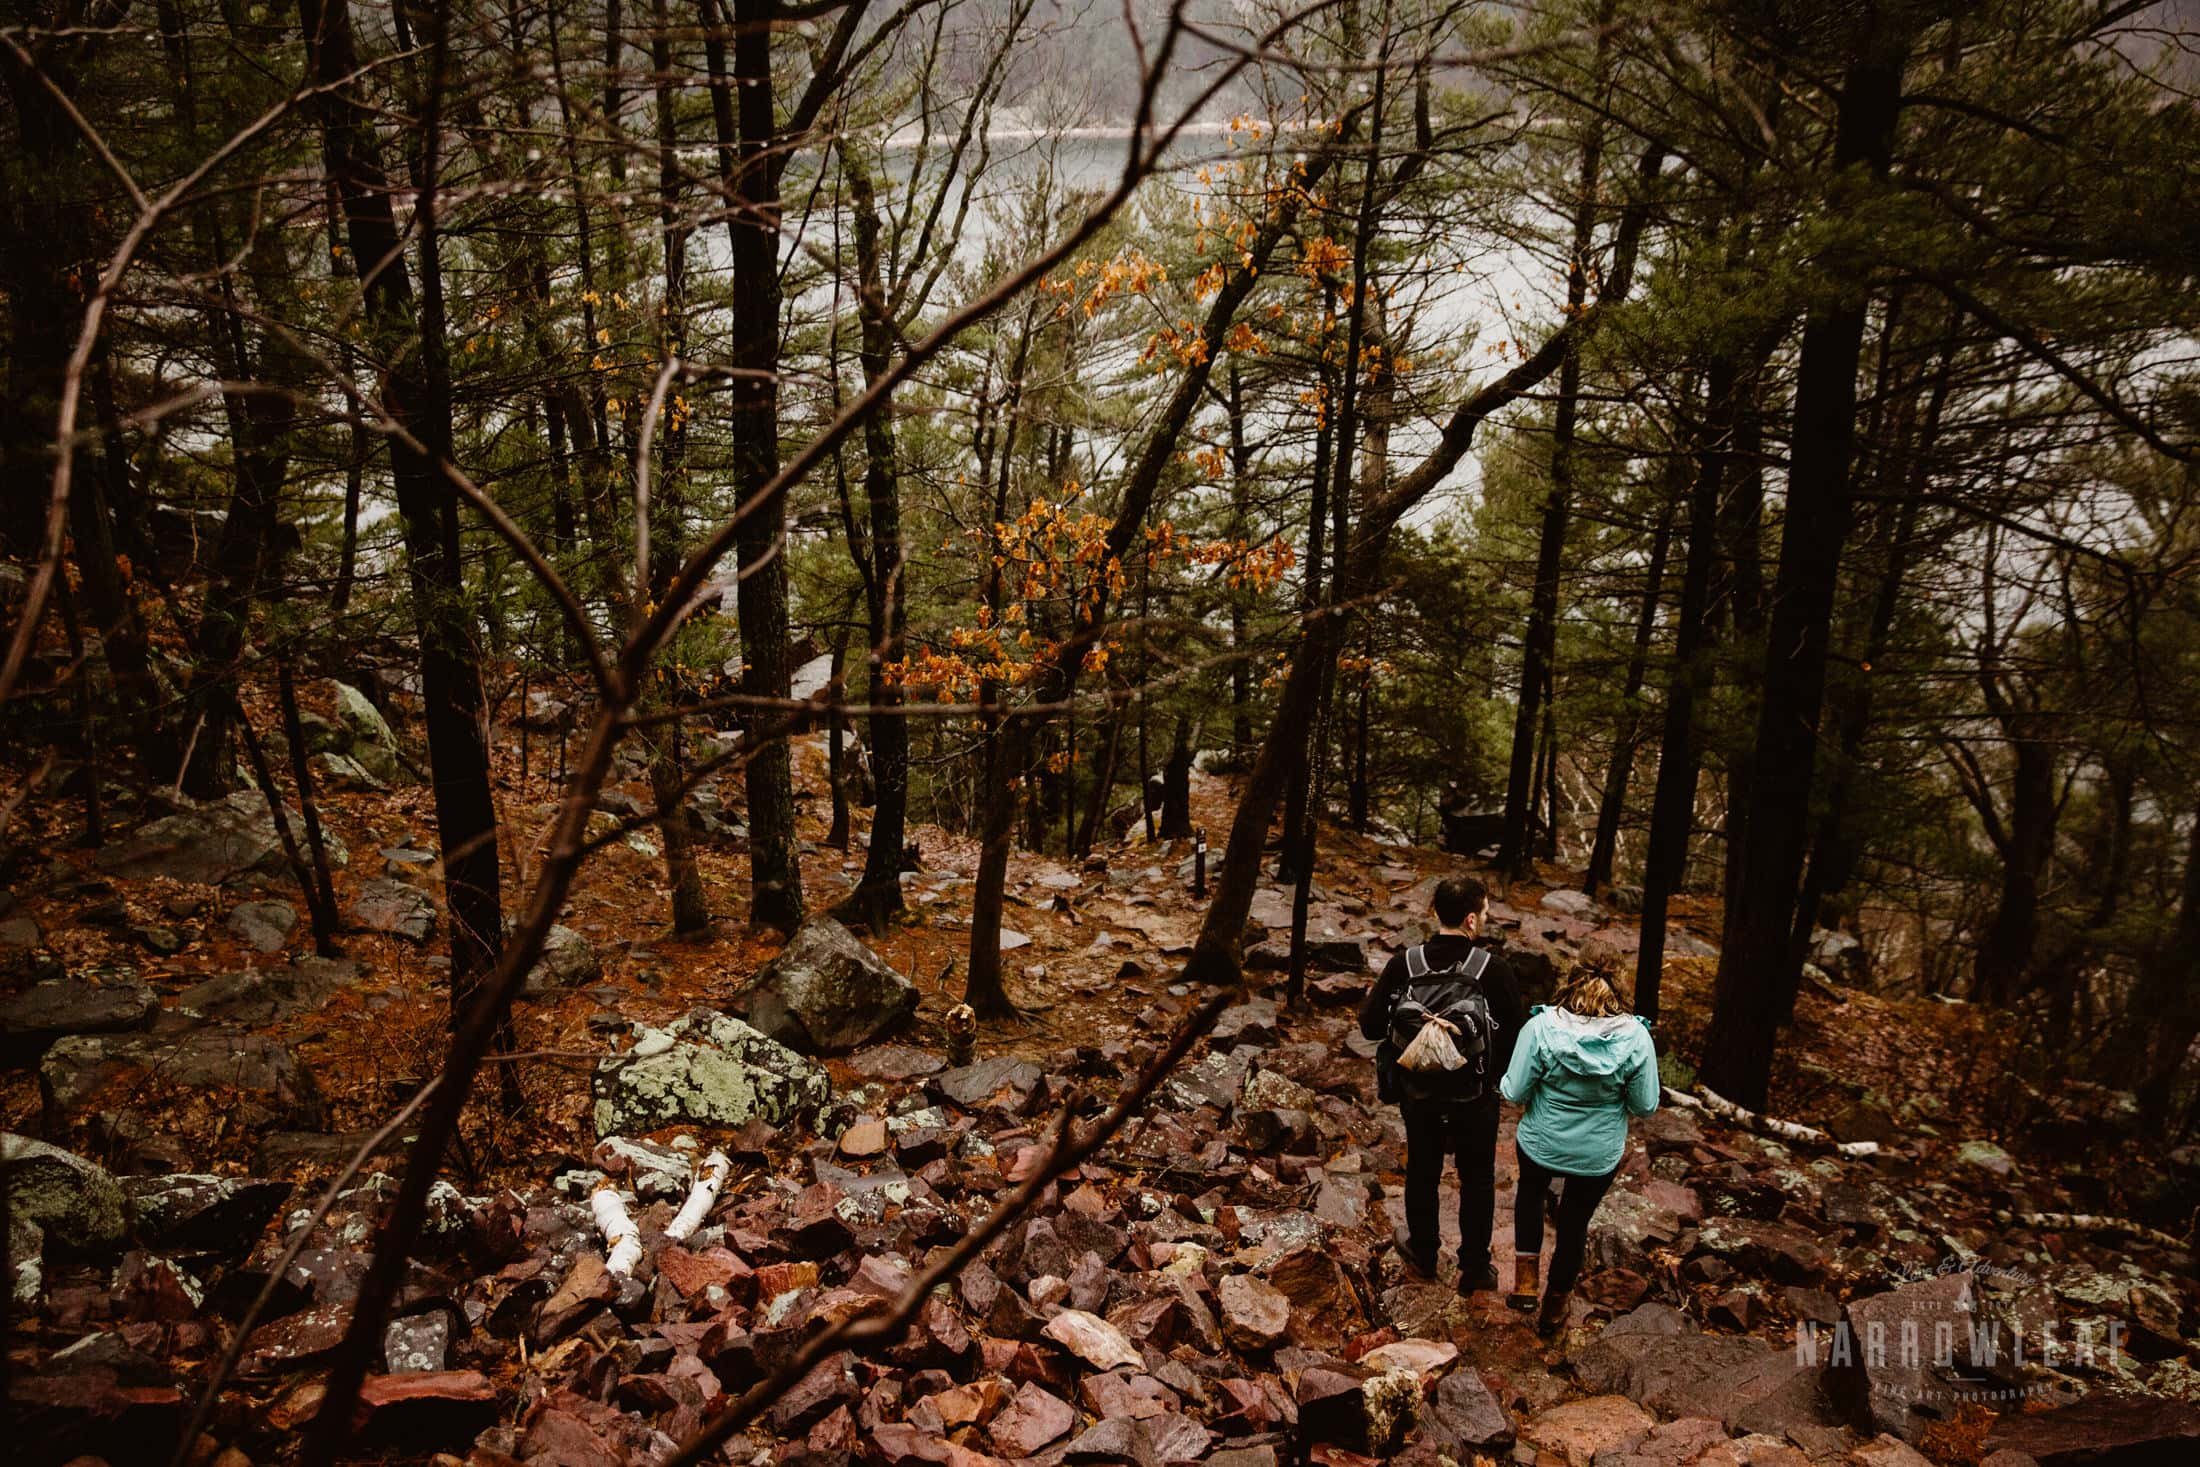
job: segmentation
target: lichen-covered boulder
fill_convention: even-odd
[[[416,944],[424,943],[434,934],[437,914],[431,900],[424,892],[399,880],[383,877],[368,881],[361,889],[351,908],[350,916],[354,926],[368,931],[388,934]]]
[[[159,1008],[158,996],[149,984],[126,979],[98,983],[81,976],[66,975],[35,984],[0,999],[0,1053],[13,1063],[34,1060],[53,1042],[74,1034],[118,1032],[143,1027]]]
[[[746,1020],[761,1033],[803,1054],[839,1054],[876,1039],[903,1023],[916,1008],[919,991],[839,922],[820,915],[804,922],[777,956],[765,965],[745,994]]]
[[[322,1117],[322,1101],[312,1073],[301,1065],[293,1049],[276,1038],[218,1023],[183,1032],[72,1036],[55,1043],[43,1057],[39,1074],[48,1132],[62,1133],[96,1109],[109,1109],[115,1117],[160,1115],[165,1107],[181,1103],[220,1106],[242,1126],[317,1127]]]
[[[637,1025],[635,1043],[626,1053],[604,1057],[595,1076],[595,1125],[598,1136],[620,1135],[677,1123],[737,1128],[755,1120],[778,1126],[811,1115],[831,1098],[831,1082],[822,1068],[731,1015],[699,1010],[661,1029]]]
[[[13,1134],[0,1135],[0,1172],[4,1172],[12,1221],[37,1227],[49,1241],[76,1252],[89,1253],[115,1248],[123,1239],[126,1222],[126,1200],[120,1185],[104,1169],[83,1157],[36,1140]]]
[[[153,1247],[242,1253],[249,1250],[294,1190],[288,1182],[194,1174],[128,1178],[120,1183],[128,1200],[132,1228],[140,1242]]]
[[[364,693],[348,684],[338,681],[334,685],[338,722],[349,739],[343,753],[374,778],[385,782],[397,780],[401,773],[396,736],[385,718]]]
[[[241,790],[220,799],[152,821],[128,839],[103,847],[93,861],[105,873],[132,878],[159,876],[187,882],[220,885],[254,874],[277,875],[287,873],[287,861],[264,795],[255,790]],[[333,833],[324,829],[324,842],[331,864],[345,865],[349,853]],[[304,839],[302,819],[293,809],[285,812],[295,841]]]
[[[279,952],[285,947],[298,922],[298,913],[288,903],[274,900],[242,902],[228,914],[225,925],[229,931],[250,946],[263,953]]]
[[[522,992],[531,997],[555,990],[579,987],[597,981],[602,975],[602,962],[596,947],[579,932],[563,925],[553,925],[546,934],[540,956],[525,976]]]

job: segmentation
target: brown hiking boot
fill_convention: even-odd
[[[1506,1300],[1509,1306],[1524,1313],[1535,1309],[1539,1292],[1540,1256],[1534,1253],[1516,1253],[1513,1290]]]
[[[1538,1311],[1535,1327],[1537,1334],[1546,1340],[1554,1338],[1561,1333],[1566,1323],[1570,1296],[1569,1292],[1546,1293]]]

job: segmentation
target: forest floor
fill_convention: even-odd
[[[1363,1460],[1369,1452],[1546,1463],[1965,1462],[2019,1448],[2048,1463],[2200,1443],[2200,1289],[2189,1251],[2118,1218],[2159,1195],[2172,1161],[2145,1154],[2115,1093],[2031,1088],[2009,1030],[1971,1006],[1817,985],[1803,993],[1769,1111],[1883,1148],[1867,1160],[1773,1139],[1676,1107],[1643,1124],[1598,1228],[1567,1336],[1546,1346],[1500,1301],[1406,1278],[1395,1250],[1403,1147],[1350,1018],[1371,971],[1425,922],[1428,886],[1455,858],[1325,829],[1310,931],[1349,956],[1299,1011],[1280,1007],[1282,974],[1263,969],[1200,1060],[919,1322],[921,1339],[798,1388],[749,1433],[738,1460],[990,1461]],[[727,1135],[681,1123],[626,1140],[734,1150],[739,1167],[703,1234],[681,1246],[658,1237],[678,1197],[597,1147],[591,1079],[632,1028],[733,1007],[780,943],[745,927],[746,859],[734,842],[706,841],[701,857],[717,923],[695,938],[670,933],[660,858],[616,842],[588,864],[561,918],[595,952],[599,971],[518,1006],[520,1114],[477,1102],[455,1167],[466,1239],[425,1258],[402,1312],[445,1323],[408,1367],[394,1343],[362,1428],[362,1451],[500,1462],[655,1461],[794,1339],[887,1290],[1022,1178],[1063,1094],[1122,1079],[1198,1001],[1172,975],[1198,924],[1185,841],[1149,845],[1137,828],[1094,869],[1020,851],[1010,867],[1005,971],[1027,1018],[980,1032],[975,1069],[945,1069],[943,1017],[958,1000],[976,843],[920,826],[908,919],[873,945],[921,994],[913,1021],[887,1044],[833,1060],[829,1130]],[[79,807],[36,799],[19,812],[4,907],[13,1001],[56,972],[100,1004],[150,994],[128,1019],[9,1038],[0,1119],[111,1170],[135,1199],[176,1173],[268,1180],[256,1225],[219,1240],[136,1216],[105,1253],[52,1224],[9,1336],[10,1391],[47,1459],[159,1460],[283,1234],[348,1150],[436,1071],[447,1019],[446,965],[403,932],[346,931],[342,967],[315,966],[305,922],[269,936],[239,912],[252,899],[305,907],[282,875],[186,881],[83,850]],[[215,1419],[200,1460],[280,1461],[312,1403],[385,1184],[369,1181],[322,1223]],[[321,815],[351,854],[335,877],[341,910],[441,896],[425,785],[329,791]],[[2026,1359],[1804,1363],[1796,1342],[1810,1328],[1948,1320],[1947,1277],[1963,1280],[1965,1313],[2031,1332]],[[1563,897],[1573,872],[1503,890],[1492,929],[1541,975],[1587,943],[1633,944],[1630,919]],[[554,744],[496,750],[507,911],[531,879],[557,788]],[[580,1179],[625,1168],[646,1242],[642,1294],[604,1277]],[[862,853],[827,849],[822,739],[798,744],[806,899],[823,912],[853,885]],[[1693,1055],[1708,1015],[1710,962],[1669,963],[1660,1049]],[[1511,1258],[1511,1117],[1499,1141],[1496,1257]],[[1227,829],[1229,781],[1194,775],[1194,821]],[[1404,1370],[1421,1389],[1391,1440],[1379,1379]],[[1268,885],[1253,920],[1287,939],[1289,892]],[[2075,1358],[2071,1330],[2115,1323],[2121,1347]],[[213,1005],[227,1049],[209,1065],[187,1051]],[[1686,900],[1674,916],[1699,939],[1718,931],[1716,904]],[[199,1222],[249,1214],[233,1188]],[[1104,1314],[1100,1342],[1055,1321]]]

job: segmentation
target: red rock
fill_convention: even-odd
[[[997,1275],[983,1261],[973,1261],[961,1272],[956,1285],[958,1294],[966,1308],[979,1315],[988,1314],[1002,1285]]]
[[[851,1406],[859,1397],[853,1370],[853,1354],[843,1351],[826,1357],[775,1401],[762,1420],[775,1435],[786,1437],[800,1435],[841,1406]]]
[[[1587,1276],[1580,1286],[1579,1292],[1587,1299],[1620,1313],[1631,1310],[1648,1296],[1651,1286],[1649,1280],[1634,1271],[1623,1268],[1613,1268],[1598,1271]]]
[[[1725,1291],[1713,1299],[1706,1307],[1705,1319],[1707,1323],[1737,1332],[1747,1332],[1754,1314],[1755,1300],[1750,1290],[1738,1288]]]
[[[950,1429],[971,1424],[984,1425],[999,1411],[1008,1397],[1000,1379],[989,1378],[982,1381],[958,1386],[925,1397],[945,1427]]]
[[[142,1459],[150,1451],[164,1457],[175,1448],[186,1419],[189,1404],[173,1385],[121,1385],[113,1368],[81,1366],[62,1374],[16,1376],[10,1380],[6,1397],[11,1461],[56,1461],[95,1448],[119,1462]]]
[[[1111,1321],[1128,1339],[1147,1343],[1165,1351],[1175,1343],[1184,1326],[1184,1304],[1181,1296],[1172,1290],[1120,1305],[1112,1312]]]
[[[1334,1350],[1367,1326],[1355,1291],[1341,1264],[1328,1252],[1312,1247],[1297,1247],[1266,1266],[1267,1281],[1288,1299],[1292,1307],[1289,1335],[1292,1342],[1309,1349]]]
[[[1006,1456],[1017,1458],[1032,1456],[1067,1433],[1075,1425],[1077,1413],[1071,1405],[1035,1384],[1026,1382],[986,1428],[994,1447]]]
[[[753,1270],[758,1302],[766,1302],[790,1290],[816,1287],[820,1277],[818,1265],[810,1260],[766,1265]]]
[[[1234,1274],[1223,1277],[1216,1291],[1221,1311],[1221,1329],[1228,1343],[1244,1353],[1271,1350],[1287,1336],[1291,1321],[1291,1302],[1279,1289],[1248,1274]]]
[[[1102,1419],[1124,1417],[1145,1420],[1179,1409],[1180,1401],[1176,1394],[1151,1376],[1108,1372],[1087,1377],[1080,1385],[1080,1394],[1086,1409]]]
[[[576,1415],[566,1410],[549,1408],[538,1411],[519,1441],[522,1459],[554,1462],[560,1467],[627,1467],[625,1454],[616,1450]]]
[[[1080,1185],[1061,1199],[1064,1211],[1091,1219],[1099,1219],[1114,1211],[1104,1196],[1094,1185],[1088,1182]]]
[[[889,1148],[890,1136],[883,1118],[866,1118],[858,1121],[841,1134],[837,1148],[843,1156],[853,1158],[871,1158],[882,1154]]]
[[[985,1328],[990,1333],[1004,1338],[1040,1339],[1048,1324],[1047,1316],[1013,1286],[1002,1284],[994,1296],[993,1305],[986,1317]]]
[[[845,1287],[828,1290],[817,1296],[810,1309],[805,1324],[812,1327],[836,1325],[847,1319],[864,1315],[890,1312],[888,1303],[873,1294]]]
[[[533,1331],[536,1344],[544,1346],[553,1344],[578,1328],[618,1296],[620,1286],[617,1278],[609,1273],[601,1256],[592,1252],[584,1252],[577,1258],[561,1285],[538,1309]]]
[[[1162,1463],[1195,1462],[1205,1457],[1212,1440],[1212,1433],[1191,1417],[1181,1414],[1171,1414],[1147,1422],[1156,1460]]]
[[[726,1290],[730,1298],[734,1295],[736,1279],[746,1279],[753,1299],[753,1272],[743,1260],[729,1250],[715,1247],[700,1255],[674,1243],[665,1247],[655,1257],[657,1272],[667,1280],[683,1299],[691,1299],[714,1285]]]
[[[353,1419],[356,1433],[377,1444],[425,1448],[466,1443],[498,1418],[496,1391],[478,1371],[462,1370],[369,1376],[362,1384]]]
[[[1384,1459],[1324,1443],[1314,1446],[1308,1454],[1308,1461],[1318,1467],[1379,1467]]]
[[[1359,1335],[1348,1341],[1339,1353],[1349,1362],[1358,1362],[1371,1351],[1392,1343],[1400,1338],[1399,1330],[1393,1325],[1386,1325],[1379,1329]]]
[[[1569,1402],[1548,1409],[1527,1422],[1520,1430],[1521,1439],[1568,1463],[1568,1467],[1588,1467],[1600,1452],[1623,1450],[1644,1438],[1656,1425],[1656,1419],[1648,1410],[1623,1396],[1605,1395]]]
[[[1210,1417],[1211,1422],[1228,1435],[1252,1435],[1265,1431],[1275,1418],[1268,1395],[1256,1381],[1232,1377],[1220,1382],[1219,1413]]]
[[[944,1467],[1000,1467],[1000,1460],[906,1423],[887,1423],[880,1426],[871,1434],[871,1445],[885,1461],[895,1467],[914,1462],[940,1463]]]
[[[1340,1445],[1357,1450],[1367,1445],[1367,1427],[1363,1388],[1371,1373],[1356,1367],[1338,1368],[1317,1364],[1300,1371],[1295,1394],[1302,1436],[1307,1442]]]
[[[1096,1369],[1105,1370],[1124,1365],[1142,1368],[1143,1358],[1116,1327],[1097,1316],[1078,1310],[1064,1310],[1044,1325],[1041,1333],[1065,1346]]]
[[[811,1453],[852,1453],[859,1447],[860,1436],[855,1420],[846,1406],[842,1404],[810,1428],[804,1444]]]
[[[901,1341],[885,1353],[895,1364],[910,1367],[934,1367],[955,1369],[967,1361],[972,1351],[973,1339],[954,1310],[943,1300],[931,1296],[921,1307],[917,1318]]]
[[[1985,1442],[1988,1449],[2028,1453],[2043,1467],[2074,1467],[2078,1463],[2109,1460],[2192,1461],[2200,1450],[2200,1404],[2162,1398],[2102,1392],[2074,1405],[2039,1413],[2012,1413],[1999,1418]]]
[[[848,1288],[885,1300],[897,1299],[907,1287],[913,1275],[909,1266],[899,1258],[884,1254],[866,1254],[849,1280]]]
[[[255,1330],[237,1368],[245,1376],[273,1374],[317,1360],[340,1343],[348,1327],[351,1313],[349,1305],[329,1305],[306,1310]]]
[[[1408,1369],[1425,1380],[1446,1369],[1460,1357],[1458,1347],[1450,1342],[1418,1339],[1404,1339],[1380,1345],[1361,1356],[1359,1363],[1369,1368],[1381,1371]]]
[[[789,1210],[788,1223],[796,1250],[805,1258],[816,1259],[830,1258],[846,1250],[853,1242],[852,1231],[836,1210],[844,1195],[839,1188],[829,1181],[812,1183],[797,1194]]]

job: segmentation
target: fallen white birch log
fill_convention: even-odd
[[[1829,1149],[1842,1156],[1857,1158],[1876,1156],[1881,1149],[1879,1143],[1867,1141],[1841,1143],[1822,1130],[1797,1123],[1766,1116],[1731,1101],[1702,1086],[1700,1098],[1663,1086],[1663,1094],[1667,1102],[1689,1110],[1703,1111],[1750,1130],[1795,1144]]]
[[[591,1209],[595,1223],[604,1236],[607,1248],[606,1270],[616,1276],[629,1276],[643,1253],[640,1234],[617,1191],[606,1181],[598,1186],[591,1195]]]
[[[730,1170],[730,1159],[721,1151],[714,1150],[705,1159],[689,1194],[679,1211],[664,1230],[664,1238],[674,1241],[684,1241],[699,1228],[717,1199]]]
[[[2039,1212],[2015,1213],[2003,1211],[1994,1214],[1997,1224],[2043,1231],[2071,1231],[2101,1234],[2119,1234],[2174,1250],[2189,1251],[2193,1245],[2187,1241],[2128,1219],[2106,1215]]]

